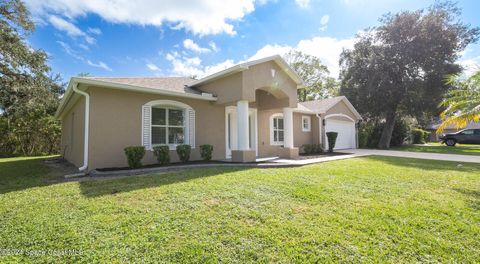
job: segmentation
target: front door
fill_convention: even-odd
[[[226,108],[226,128],[225,126],[226,134],[226,158],[230,160],[232,150],[237,150],[237,115],[235,106],[230,106]],[[257,136],[257,113],[256,109],[249,109],[249,149],[256,149],[256,155],[258,155]]]

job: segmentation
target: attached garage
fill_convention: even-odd
[[[336,132],[338,133],[334,149],[338,150],[345,149],[349,149],[356,148],[356,133],[355,122],[346,118],[342,119],[338,118],[342,116],[335,117],[328,117],[325,119],[326,123],[325,128],[326,133],[329,132]],[[329,149],[327,137],[325,135],[326,148]]]
[[[357,138],[356,123],[362,119],[360,115],[344,95],[339,97],[303,102],[299,103],[299,107],[297,111],[305,113],[309,110],[320,119],[318,131],[320,143],[326,151],[329,147],[326,132],[337,132],[338,134],[334,149],[339,150],[357,148]]]

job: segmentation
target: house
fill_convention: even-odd
[[[438,120],[434,121],[433,121],[427,125],[426,130],[426,131],[430,132],[429,137],[429,141],[432,142],[436,142],[440,140],[439,137],[441,136],[435,131],[438,129],[442,122]],[[475,122],[477,123],[470,122],[472,123],[468,123],[465,127],[459,128],[453,125],[450,125],[445,128],[442,133],[445,134],[454,133],[459,131],[463,129],[480,129],[480,122]]]
[[[297,102],[297,89],[304,88],[302,80],[279,55],[258,60],[243,63],[198,80],[182,77],[132,78],[72,77],[55,116],[62,121],[61,151],[64,158],[84,170],[109,167],[126,167],[127,162],[123,149],[128,146],[143,145],[148,149],[142,163],[153,164],[156,160],[151,150],[153,146],[164,144],[170,146],[172,162],[179,161],[175,150],[176,144],[188,144],[192,146],[191,160],[200,159],[199,145],[210,144],[214,147],[213,159],[221,160],[230,159],[235,162],[253,162],[258,157],[273,157],[294,158],[299,155],[299,148],[305,144],[321,144],[328,149],[325,133],[329,131],[339,132],[336,149],[356,148],[357,144],[356,133],[356,124],[362,117],[344,96],[301,103]]]

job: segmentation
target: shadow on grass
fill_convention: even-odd
[[[48,167],[44,163],[45,160],[52,157],[26,157],[21,158],[16,158],[0,159],[0,194],[36,187],[44,186],[52,184],[52,183],[48,181],[60,176],[56,174]]]
[[[422,170],[439,171],[453,171],[472,172],[476,172],[480,171],[480,164],[472,163],[461,162],[449,161],[431,160],[410,158],[397,157],[377,156],[369,156],[368,159],[380,161],[396,166],[420,169]]]
[[[480,191],[474,190],[464,189],[456,188],[452,190],[454,190],[468,197],[468,201],[471,207],[476,210],[480,210]]]
[[[227,173],[230,173],[247,170],[251,170],[253,168],[237,167],[231,167],[227,168],[223,167],[224,168],[192,169],[182,171],[166,173],[161,173],[139,176],[130,176],[117,179],[94,180],[90,181],[84,181],[80,182],[80,188],[83,195],[89,197],[95,197],[133,191],[135,190],[152,188],[161,186],[190,181],[200,178],[204,178]]]

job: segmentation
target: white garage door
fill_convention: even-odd
[[[337,132],[338,134],[336,141],[335,148],[333,149],[347,149],[356,148],[355,122],[332,119],[326,119],[326,132]],[[325,140],[326,144],[326,148],[328,149],[328,142],[327,137]]]

